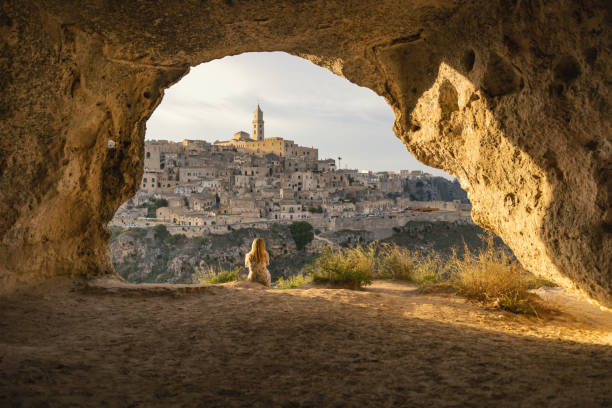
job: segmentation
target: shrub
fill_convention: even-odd
[[[343,287],[347,287],[353,289],[357,289],[363,286],[371,284],[372,277],[368,274],[360,263],[358,258],[354,256],[347,256],[347,249],[332,250],[327,246],[322,255],[315,260],[313,264],[308,267],[308,271],[312,276],[314,282],[324,282]]]
[[[457,266],[456,256],[454,255],[449,259],[440,256],[436,254],[423,254],[413,253],[415,265],[413,276],[413,281],[420,286],[424,286],[446,282],[454,282],[458,271]]]
[[[158,199],[154,200],[150,200],[149,202],[142,205],[139,207],[146,207],[147,209],[147,218],[156,218],[156,210],[159,208],[168,206],[168,201],[165,199]]]
[[[413,280],[415,268],[414,259],[414,255],[406,248],[400,247],[395,244],[382,244],[380,252],[380,267],[376,276],[382,278],[387,278],[403,280]]]
[[[169,236],[169,241],[171,245],[175,245],[183,243],[188,239],[186,235],[184,234],[175,234]]]
[[[377,243],[372,243],[366,246],[358,246],[344,250],[344,256],[353,260],[357,266],[357,268],[362,270],[371,277],[376,276],[378,270],[377,253]]]
[[[461,260],[457,259],[458,271],[456,284],[460,294],[472,299],[487,303],[492,303],[501,308],[512,312],[537,315],[535,307],[531,301],[535,295],[531,295],[528,291],[533,280],[533,276],[508,254],[503,250],[493,248],[492,236],[490,235],[485,248],[481,249],[476,256],[472,256],[466,246],[464,258]]]
[[[216,284],[244,280],[247,278],[241,272],[241,267],[225,268],[220,265],[216,267],[208,265],[205,269],[197,268],[196,271],[197,280],[201,284]]]
[[[298,250],[302,249],[309,243],[314,239],[313,229],[312,225],[307,222],[303,221],[297,221],[299,222],[294,222],[289,226],[290,232]]]
[[[165,225],[159,225],[153,226],[153,231],[155,239],[160,241],[164,241],[170,238],[171,236]]]
[[[281,277],[276,281],[275,287],[279,289],[289,289],[298,288],[312,281],[312,276],[307,274],[299,273],[301,274],[291,276],[286,278]]]

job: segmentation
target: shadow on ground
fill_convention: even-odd
[[[574,327],[570,321],[550,322],[521,320],[500,312],[485,310],[451,295],[433,296],[401,293],[410,286],[385,282],[363,292],[314,288],[303,290],[265,290],[252,286],[208,287],[202,290],[170,291],[89,290],[63,285],[43,292],[0,299],[0,406],[262,406],[312,407],[333,406],[408,406],[412,407],[517,406],[586,407],[612,405],[611,345],[565,340],[565,330],[589,340],[590,332],[602,333],[601,328]]]

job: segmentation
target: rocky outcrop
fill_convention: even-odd
[[[264,239],[271,261],[269,269],[274,279],[280,276],[287,276],[295,273],[311,255],[310,248],[304,251],[297,251],[295,242],[292,237],[288,226],[275,225],[268,229],[239,229],[223,235],[211,235],[189,238],[182,234],[171,235],[165,227],[160,225],[152,228],[134,228],[116,233],[109,243],[113,266],[120,276],[133,283],[197,283],[198,275],[206,272],[210,267],[218,271],[219,267],[229,268],[240,267],[243,273],[247,273],[244,263],[245,256],[250,250],[255,236]]]
[[[111,273],[106,225],[119,205],[135,192],[141,175],[145,122],[161,100],[164,90],[187,73],[190,66],[240,52],[279,50],[302,56],[384,96],[396,113],[395,132],[421,161],[455,174],[468,192],[476,222],[500,235],[527,268],[612,306],[612,210],[610,206],[611,183],[610,8],[608,1],[484,1],[417,0],[408,2],[317,0],[306,2],[171,1],[129,2],[54,0],[10,0],[0,3],[0,96],[0,259],[0,279],[4,289],[58,275],[77,276]]]
[[[413,201],[448,201],[459,200],[464,203],[469,203],[466,192],[461,187],[456,179],[452,182],[442,177],[433,177],[420,179],[405,180],[403,188],[404,193]]]

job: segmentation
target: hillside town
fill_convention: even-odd
[[[379,231],[383,235],[411,220],[471,222],[470,212],[471,207],[466,197],[459,194],[442,196],[436,192],[427,189],[434,177],[427,173],[407,170],[378,172],[341,169],[334,159],[320,159],[317,148],[300,146],[290,140],[278,137],[265,137],[263,113],[258,104],[254,113],[252,134],[242,131],[236,132],[231,140],[209,143],[203,140],[184,140],[178,143],[164,140],[145,141],[144,172],[139,192],[118,210],[110,225],[125,227],[143,227],[164,224],[171,233],[180,233],[193,236],[210,233],[219,234],[245,227],[267,228],[269,224],[305,221],[321,231],[359,230]],[[442,180],[463,193],[457,182]]]

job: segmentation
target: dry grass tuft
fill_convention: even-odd
[[[463,296],[516,313],[538,315],[538,310],[542,310],[541,303],[535,295],[528,290],[543,286],[555,286],[555,283],[534,276],[523,268],[510,254],[501,249],[493,247],[493,235],[483,238],[483,246],[477,254],[472,254],[466,245],[464,255],[461,259],[455,253],[448,259],[435,254],[412,251],[394,244],[377,242],[364,246],[334,250],[328,248],[309,268],[314,282],[326,282],[339,286],[357,288],[370,284],[372,278],[405,280],[417,284],[423,293],[456,292]]]
[[[379,255],[380,264],[376,274],[377,278],[387,278],[399,280],[406,280],[410,281],[414,280],[414,275],[416,268],[414,258],[414,254],[410,252],[407,248],[401,247],[395,244],[386,243],[381,245]]]
[[[240,267],[226,268],[220,265],[216,266],[209,265],[205,268],[203,268],[196,271],[197,280],[201,284],[217,284],[245,280],[246,276],[241,272],[242,268]]]
[[[290,276],[286,278],[280,277],[275,283],[274,287],[278,289],[292,289],[301,287],[308,283],[312,282],[313,279],[311,275],[301,273],[296,275]]]
[[[306,270],[312,276],[313,282],[320,283],[329,283],[335,286],[357,289],[362,288],[363,286],[371,284],[372,276],[366,268],[368,267],[368,260],[363,256],[364,252],[359,251],[354,248],[333,250],[327,246],[322,255],[315,260]]]
[[[458,269],[456,285],[460,294],[468,298],[494,305],[502,309],[517,313],[532,315],[538,315],[536,302],[533,300],[538,297],[528,292],[537,280],[504,250],[494,248],[492,236],[489,236],[486,242],[486,246],[481,249],[478,254],[473,256],[466,246],[463,259],[454,258]]]

